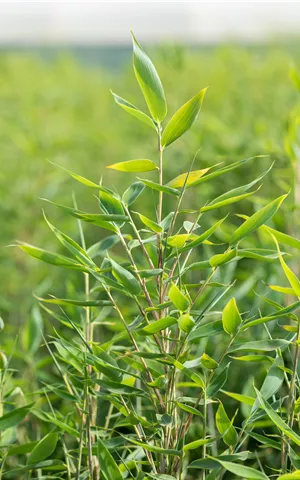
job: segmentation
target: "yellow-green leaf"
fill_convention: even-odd
[[[279,476],[277,480],[300,480],[300,470],[297,470],[291,473],[284,474]]]
[[[184,185],[188,188],[191,184],[201,178],[206,173],[211,169],[207,168],[205,169],[192,171],[188,173],[184,173],[178,176],[172,180],[167,184],[169,187],[176,188],[180,188],[184,186]]]
[[[143,122],[152,128],[156,130],[156,127],[154,121],[147,115],[132,104],[123,98],[117,95],[111,91],[112,94],[117,105],[118,105],[131,115]]]
[[[188,333],[191,331],[195,324],[195,322],[192,316],[188,313],[181,315],[178,319],[178,325],[180,329],[181,330],[186,333]]]
[[[165,128],[163,132],[162,139],[162,145],[164,148],[168,146],[190,129],[193,124],[197,118],[200,111],[205,93],[207,89],[205,88],[181,107],[173,116]]]
[[[280,262],[285,275],[289,282],[295,294],[300,300],[300,282],[296,275],[294,273],[288,266],[285,262],[281,254],[277,240],[273,234],[271,234],[272,237],[276,245],[279,257]]]
[[[183,311],[181,312],[186,311],[189,307],[189,301],[187,297],[185,296],[175,284],[172,284],[169,290],[168,295],[171,301],[175,306],[178,310]]]
[[[155,163],[151,160],[147,159],[138,159],[136,160],[131,160],[110,165],[106,167],[112,169],[124,172],[143,172],[150,171],[158,169],[158,168]]]
[[[133,43],[133,64],[136,77],[139,84],[152,117],[158,122],[160,122],[165,118],[167,111],[167,105],[164,90],[161,81],[153,64],[140,45],[132,33]]]
[[[235,298],[232,298],[227,304],[224,309],[222,315],[222,321],[224,330],[230,335],[234,335],[237,331],[242,322],[242,319],[239,312],[236,302]]]
[[[142,223],[153,231],[157,233],[161,233],[163,230],[161,226],[157,223],[143,215],[137,212],[132,212],[138,215]]]

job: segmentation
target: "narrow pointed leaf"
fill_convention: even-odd
[[[155,163],[151,160],[147,159],[142,159],[140,160],[131,160],[110,165],[106,167],[112,169],[124,172],[145,172],[155,170],[159,169],[158,168]]]
[[[242,319],[237,306],[235,298],[232,298],[227,304],[224,309],[222,315],[222,321],[224,330],[230,335],[234,335],[237,331],[242,322]]]
[[[185,185],[187,189],[192,183],[193,183],[207,173],[210,169],[211,168],[205,168],[207,169],[198,170],[185,173],[178,176],[172,180],[166,185],[173,188],[181,188]]]
[[[123,98],[112,92],[111,92],[117,105],[118,105],[122,108],[128,113],[144,123],[155,130],[156,130],[156,127],[154,121],[147,115],[132,104]]]

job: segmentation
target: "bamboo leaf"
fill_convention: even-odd
[[[187,189],[192,183],[193,183],[207,173],[210,169],[211,168],[205,168],[205,169],[193,171],[181,174],[169,182],[168,182],[167,186],[174,188],[181,188],[185,185]]]
[[[143,191],[145,187],[145,185],[141,182],[136,182],[131,185],[128,188],[124,193],[122,199],[125,204],[125,205],[130,206],[139,196]]]
[[[124,480],[117,465],[111,454],[107,449],[103,442],[98,438],[97,445],[97,455],[102,474],[103,474],[106,480]]]
[[[163,330],[172,325],[177,323],[177,319],[174,317],[168,316],[155,321],[142,329],[136,331],[141,335],[152,335],[157,333]]]
[[[218,409],[216,413],[216,425],[219,432],[222,436],[223,441],[229,446],[234,446],[237,442],[238,438],[237,433],[230,420],[229,419],[222,403],[220,401]]]
[[[179,311],[183,312],[187,310],[189,307],[189,301],[188,299],[180,290],[175,284],[172,284],[169,290],[168,295],[171,301]]]
[[[255,470],[255,469],[234,463],[230,462],[222,461],[218,458],[215,458],[211,457],[218,462],[227,470],[240,478],[244,478],[254,480],[269,480],[267,476],[262,472]]]
[[[37,247],[27,244],[19,244],[18,246],[25,252],[31,256],[48,264],[71,269],[78,270],[86,272],[88,271],[87,267],[76,262],[72,259],[59,254],[53,253]]]
[[[254,231],[262,225],[271,218],[276,213],[280,206],[287,196],[287,194],[278,198],[259,210],[245,221],[239,228],[235,231],[230,240],[230,245],[235,245],[242,239]]]
[[[167,111],[167,107],[165,95],[161,81],[155,68],[151,60],[146,54],[132,33],[133,45],[133,64],[136,77],[139,84],[152,117],[155,121],[160,122],[165,118]]]
[[[155,163],[151,160],[147,159],[142,159],[140,160],[131,160],[110,165],[106,167],[112,169],[124,172],[145,172],[155,170],[159,169],[158,168]]]
[[[157,223],[143,215],[137,212],[132,212],[139,216],[140,219],[142,223],[153,231],[157,233],[161,233],[163,230],[161,226]]]
[[[112,94],[117,105],[118,105],[125,110],[125,111],[139,120],[143,122],[155,130],[156,130],[156,126],[153,120],[147,115],[132,104],[123,98],[119,96],[111,91]]]
[[[137,280],[132,273],[127,270],[118,264],[113,260],[109,259],[110,262],[112,267],[112,271],[113,275],[116,279],[119,282],[133,295],[137,295],[140,293],[141,289],[139,284]]]
[[[155,182],[151,181],[147,179],[142,179],[138,177],[138,179],[142,182],[147,186],[152,189],[168,194],[175,195],[173,196],[178,196],[180,195],[180,191],[176,189],[170,187],[166,185],[161,185]]]
[[[54,451],[56,447],[59,438],[57,433],[50,433],[44,437],[34,448],[31,452],[27,459],[27,465],[38,463],[48,458]]]
[[[237,331],[242,322],[242,319],[237,306],[235,298],[232,298],[227,304],[224,309],[222,315],[222,321],[223,327],[226,333],[230,335],[234,335]]]
[[[196,120],[200,112],[204,96],[207,89],[205,88],[196,95],[181,107],[173,116],[168,123],[163,132],[162,139],[162,146],[166,147],[168,146],[190,129],[193,124]]]

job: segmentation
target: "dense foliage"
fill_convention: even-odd
[[[185,56],[175,49],[161,59],[160,77],[146,53],[133,37],[133,62],[135,76],[145,101],[141,109],[136,106],[137,87],[127,73],[123,81],[112,79],[113,97],[105,89],[109,78],[99,79],[97,72],[84,73],[71,63],[60,62],[55,67],[8,57],[2,59],[1,69],[5,72],[1,94],[3,107],[1,141],[3,145],[4,169],[3,240],[10,243],[14,235],[23,240],[19,247],[36,259],[30,262],[19,253],[3,253],[3,283],[1,303],[3,309],[0,394],[1,474],[5,478],[120,479],[124,478],[169,480],[237,478],[286,480],[300,478],[299,437],[298,362],[300,286],[297,253],[300,248],[297,232],[298,185],[297,88],[293,88],[280,54],[237,51]],[[37,219],[42,204],[35,204],[37,195],[46,198],[43,224]],[[299,88],[300,80],[293,68],[291,77]],[[32,79],[36,73],[41,80],[38,90]],[[56,238],[62,249],[57,254],[52,240]],[[22,325],[20,336],[15,335],[16,322]],[[13,261],[26,270],[24,274],[14,268]],[[72,184],[63,185],[65,177],[71,177]],[[64,168],[42,161],[42,156]],[[215,78],[206,92],[206,80]],[[16,73],[24,67],[22,80]],[[34,289],[35,297],[24,298]]]

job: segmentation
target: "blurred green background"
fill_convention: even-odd
[[[25,322],[33,301],[32,293],[51,290],[51,284],[55,284],[56,294],[70,274],[31,260],[19,250],[5,247],[18,239],[42,247],[55,250],[59,247],[48,230],[42,216],[43,202],[38,198],[45,197],[60,203],[72,205],[71,190],[75,193],[79,206],[87,211],[96,211],[94,195],[87,195],[85,188],[73,181],[60,169],[48,162],[54,162],[97,182],[102,176],[106,185],[123,190],[135,179],[134,175],[108,171],[104,166],[117,162],[137,158],[150,158],[156,161],[156,139],[146,126],[129,116],[114,103],[110,89],[145,110],[144,103],[132,70],[130,48],[111,48],[107,47],[64,51],[52,49],[13,50],[2,51],[0,57],[0,162],[1,166],[0,187],[1,196],[0,211],[1,226],[0,235],[0,300],[1,316],[16,326]],[[190,193],[187,202],[190,208],[195,204],[206,200],[213,191],[222,192],[251,180],[276,160],[275,166],[264,182],[264,187],[259,194],[271,199],[289,188],[290,162],[284,147],[288,127],[294,116],[299,96],[289,76],[290,65],[299,58],[299,49],[296,43],[258,47],[229,46],[201,48],[190,48],[168,45],[148,49],[162,79],[167,95],[170,116],[179,106],[204,87],[209,86],[199,119],[190,132],[165,153],[165,179],[169,180],[181,172],[187,171],[194,153],[201,148],[194,166],[195,169],[266,153],[271,158],[260,158],[216,181],[203,184]],[[46,205],[50,220],[69,234],[77,235],[77,225],[72,218],[62,220],[60,212]],[[143,194],[142,212],[153,213],[153,199]],[[89,242],[97,241],[100,232],[95,228],[88,228]],[[251,213],[256,206],[252,202],[246,201],[242,203],[243,211]],[[288,228],[289,214],[284,218],[277,217],[280,228]],[[232,212],[239,211],[239,206],[233,206]],[[155,173],[150,173],[149,177],[155,179]]]

